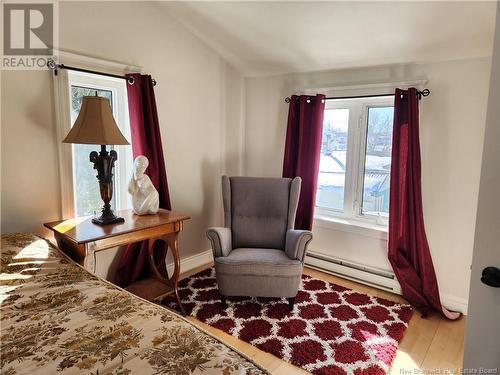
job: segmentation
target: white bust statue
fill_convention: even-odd
[[[158,212],[159,206],[159,195],[148,175],[147,177],[144,173],[149,163],[148,159],[142,155],[138,155],[134,161],[134,171],[128,186],[128,191],[132,196],[133,210],[135,214],[140,215],[154,214]]]

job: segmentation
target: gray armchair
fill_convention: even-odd
[[[274,178],[232,177],[222,176],[222,187],[225,227],[209,228],[207,235],[212,244],[217,282],[223,308],[226,307],[226,296],[287,297],[292,310],[301,279],[305,254],[308,243],[312,240],[312,232],[304,230],[294,230],[294,224],[302,179]]]

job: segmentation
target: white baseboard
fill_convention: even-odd
[[[342,278],[343,278],[397,294],[402,294],[401,288],[396,279],[392,280],[365,272],[365,270],[359,269],[355,269],[347,267],[328,261],[324,255],[311,251],[307,253],[313,255],[321,255],[325,259],[320,259],[309,256],[306,256],[305,262],[307,266],[323,272],[330,273]],[[452,311],[457,311],[467,316],[468,304],[468,300],[466,299],[442,293],[440,293],[441,301],[443,306]],[[370,267],[364,267],[368,269]]]
[[[213,257],[212,250],[210,249],[205,251],[198,253],[188,257],[181,257],[180,268],[180,273],[184,273],[196,268],[213,262]],[[170,275],[173,273],[174,265],[173,263],[168,263],[167,266],[168,274]]]
[[[397,294],[401,294],[401,288],[395,276],[392,272],[367,265],[364,265],[335,257],[329,256],[313,251],[308,251],[305,260],[306,265],[315,269],[341,277],[350,280]]]

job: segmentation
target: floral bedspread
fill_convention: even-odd
[[[134,374],[265,374],[265,372],[230,348],[192,325],[173,312],[139,298],[92,275],[68,259],[47,241],[32,234],[2,235],[1,243],[0,282],[1,344],[0,372],[5,375],[22,374],[113,374],[117,375]]]

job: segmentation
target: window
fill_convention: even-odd
[[[59,71],[58,94],[59,111],[58,116],[59,128],[59,136],[62,140],[69,131],[79,113],[83,96],[98,95],[109,99],[115,120],[122,133],[130,143],[131,142],[126,89],[126,84],[124,80],[100,75],[61,70]],[[103,205],[100,195],[98,181],[92,164],[89,160],[90,151],[100,151],[100,145],[93,145],[73,144],[61,145],[61,178],[63,198],[63,214],[69,216],[86,216],[100,213]],[[107,146],[108,150],[115,149],[119,155],[114,170],[114,179],[113,196],[111,204],[113,210],[131,208],[131,199],[127,192],[128,180],[132,172],[132,150],[130,145],[126,146]]]
[[[333,216],[385,225],[388,218],[393,114],[393,97],[377,97],[336,100],[327,100],[325,108],[317,195],[316,199],[317,213],[322,216]]]
[[[367,114],[367,124],[364,160],[363,183],[363,190],[361,214],[383,214],[387,216],[389,212],[389,188],[392,142],[393,111],[393,107],[384,106],[382,107],[368,107]]]
[[[344,207],[345,180],[346,174],[347,148],[349,120],[349,108],[344,108],[332,109],[325,109],[320,162],[320,168],[318,184],[319,186],[317,194],[317,206],[343,211]]]
[[[69,71],[68,80],[70,89],[71,125],[76,121],[81,105],[83,96],[98,95],[109,99],[116,122],[122,133],[130,143],[130,130],[128,118],[128,110],[125,81],[98,75]],[[89,160],[90,151],[100,151],[100,145],[94,145],[72,144],[72,166],[74,211],[76,216],[84,216],[100,212],[103,204],[101,199],[95,170]],[[131,176],[132,164],[132,151],[130,146],[107,146],[108,149],[116,149],[119,158],[115,164],[114,175],[114,192],[111,203],[113,210],[126,208],[131,206],[129,197],[127,193],[127,179]]]

